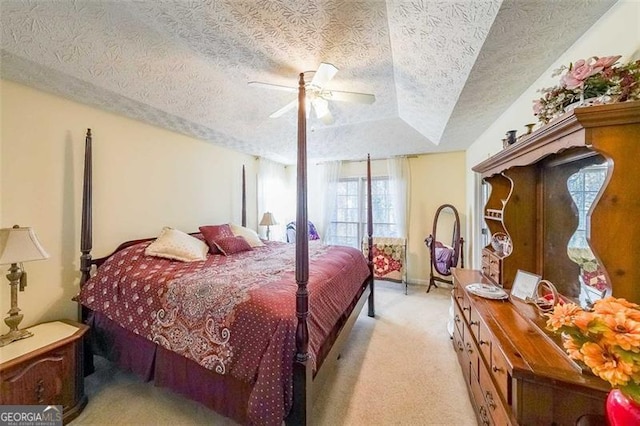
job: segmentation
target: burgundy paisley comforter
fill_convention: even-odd
[[[80,296],[82,304],[105,315],[125,328],[222,375],[230,375],[253,385],[248,410],[248,419],[255,423],[279,424],[290,408],[292,397],[292,360],[295,353],[295,295],[297,288],[295,280],[295,244],[269,242],[263,247],[229,256],[209,255],[206,261],[185,263],[143,255],[149,241],[127,248],[115,254],[102,265],[82,289]],[[334,325],[353,300],[368,274],[367,264],[361,252],[352,248],[310,242],[309,310],[310,351],[315,364],[315,355]]]

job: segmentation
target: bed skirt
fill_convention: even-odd
[[[102,314],[93,311],[86,322],[92,327],[92,348],[95,354],[102,356],[114,363],[122,370],[132,373],[145,381],[153,381],[155,386],[164,387],[200,403],[222,415],[228,417],[241,424],[247,424],[247,406],[252,386],[229,375],[220,375],[180,355],[165,349],[143,337],[123,328]]]
[[[121,370],[133,373],[144,381],[153,381],[155,386],[164,387],[202,404],[208,408],[241,424],[248,424],[248,403],[252,389],[251,384],[242,381],[230,375],[220,375],[187,358],[166,349],[137,334],[125,329],[102,313],[90,311],[86,323],[91,326],[91,346],[93,353],[104,357],[118,366]],[[319,369],[366,288],[369,280],[365,280],[346,312],[342,316],[319,350],[317,357],[317,369]]]

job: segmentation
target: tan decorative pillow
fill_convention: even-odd
[[[251,247],[257,247],[265,245],[259,237],[256,232],[248,228],[237,225],[231,223],[230,225],[232,233],[236,236],[241,236],[248,242]]]
[[[145,250],[145,255],[171,259],[185,262],[200,261],[206,260],[206,255],[209,250],[209,246],[203,241],[179,230],[168,227],[164,227],[157,239],[148,246]]]

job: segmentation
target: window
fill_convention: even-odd
[[[367,191],[366,178],[352,178],[350,179],[341,179],[338,183],[335,214],[331,222],[327,240],[331,244],[344,245],[359,248],[362,240],[367,234]],[[375,236],[386,237],[396,236],[395,213],[392,204],[388,177],[377,177],[372,179],[373,232]]]
[[[587,237],[587,215],[598,193],[603,185],[606,178],[607,170],[606,164],[586,167],[569,177],[568,182],[569,191],[576,205],[578,211],[579,223],[576,232],[572,237],[569,243],[569,247],[588,248]]]

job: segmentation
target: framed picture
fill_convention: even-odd
[[[511,291],[511,296],[521,300],[526,301],[531,299],[535,300],[537,297],[536,293],[538,284],[542,277],[540,276],[529,272],[518,270],[514,279]]]

